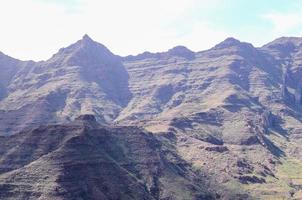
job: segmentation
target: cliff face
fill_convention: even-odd
[[[1,54],[0,61],[1,78],[0,83],[0,126],[1,134],[9,138],[20,137],[12,135],[24,129],[45,124],[68,123],[81,114],[94,114],[97,122],[105,125],[140,126],[156,134],[157,142],[164,143],[169,151],[174,151],[174,155],[191,166],[187,169],[200,178],[197,172],[208,175],[205,180],[214,190],[221,199],[229,194],[267,198],[278,196],[286,198],[292,196],[298,199],[301,192],[299,178],[292,178],[286,168],[293,163],[298,166],[302,163],[301,157],[302,139],[301,135],[302,97],[302,38],[280,38],[260,48],[255,48],[250,44],[229,38],[209,50],[198,52],[193,52],[182,46],[175,47],[166,52],[156,53],[146,52],[136,56],[119,57],[111,53],[107,48],[85,35],[81,40],[70,46],[62,49],[49,60],[41,62],[22,62]],[[156,198],[148,189],[146,194]],[[188,183],[195,184],[190,177]],[[134,151],[124,155],[131,156]],[[300,174],[299,168],[294,174]],[[141,136],[136,136],[139,142]]]

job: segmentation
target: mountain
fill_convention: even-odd
[[[213,199],[201,181],[197,182],[196,176],[190,169],[188,164],[166,147],[151,134],[136,127],[104,127],[97,124],[93,116],[85,115],[68,124],[43,126],[32,130],[8,137],[1,137],[0,142],[2,147],[0,155],[1,159],[0,176],[0,199],[107,199],[183,199],[187,198],[194,199]]]
[[[127,104],[132,95],[128,89],[128,74],[118,56],[111,53],[107,48],[100,44],[95,42],[86,35],[82,39],[70,46],[62,49],[49,60],[42,62],[26,64],[20,61],[15,61],[22,67],[14,66],[16,68],[11,75],[10,81],[4,85],[5,96],[0,103],[0,119],[0,128],[1,132],[13,133],[21,130],[26,127],[32,127],[38,124],[62,122],[70,121],[81,114],[86,114],[97,113],[98,120],[104,122],[112,121]],[[5,63],[1,63],[5,68],[9,68]]]
[[[181,199],[200,199],[199,195],[214,199],[274,199],[278,198],[293,199],[302,198],[302,123],[302,38],[280,38],[259,48],[255,48],[252,44],[229,38],[206,51],[194,52],[183,46],[177,46],[165,52],[153,53],[147,52],[134,56],[121,57],[113,54],[103,45],[92,40],[89,36],[85,35],[82,39],[68,47],[62,49],[49,60],[40,62],[20,61],[0,53],[0,131],[10,147],[2,152],[13,152],[12,147],[22,145],[14,141],[33,140],[32,130],[36,130],[41,135],[51,135],[50,130],[60,131],[62,126],[74,127],[78,116],[87,114],[96,116],[98,131],[102,127],[111,127],[109,132],[114,132],[120,127],[127,132],[124,138],[116,139],[115,133],[109,134],[108,139],[116,145],[139,145],[133,140],[142,141],[141,135],[136,134],[136,129],[124,127],[137,126],[151,132],[150,137],[154,138],[168,151],[172,152],[176,159],[186,163],[185,175],[180,178],[178,171],[168,172],[175,179],[186,182],[187,189],[177,185],[173,185],[160,183],[156,190],[163,190],[154,196],[150,189],[142,190],[134,183],[129,192],[146,195],[146,199],[175,199],[176,187],[181,191],[191,191],[188,198],[177,195]],[[19,174],[15,175],[5,171],[0,177],[11,184],[20,183],[10,176],[33,176],[33,169],[28,169],[31,175],[23,175],[27,171],[22,168],[44,157],[40,154],[33,158],[32,154],[33,150],[28,149],[29,153],[23,156],[26,162],[15,166],[13,172],[19,169]],[[131,163],[128,157],[135,156],[145,157],[144,146],[139,146],[135,152],[125,151],[125,159]],[[48,158],[47,162],[67,162],[65,152],[60,151],[60,155],[65,155],[64,159],[60,160],[56,157]],[[113,190],[124,191],[115,180],[112,180]],[[3,183],[1,187],[8,187],[13,189],[1,189],[10,193],[16,189]],[[93,172],[80,172],[92,176],[98,173],[99,165]],[[68,128],[64,134],[74,135],[74,128]],[[80,157],[72,158],[69,163],[75,163],[84,158]],[[165,161],[159,161],[164,169],[171,165]],[[148,187],[147,175],[139,178]],[[4,167],[12,162],[3,157]],[[43,139],[51,144],[54,139],[50,137]],[[70,182],[75,188],[79,188],[78,183]],[[62,169],[58,169],[58,176],[62,176]],[[84,188],[93,188],[87,182]],[[104,190],[99,188],[100,195],[104,195]],[[162,152],[162,148],[149,150]],[[131,198],[144,199],[143,195]],[[7,198],[22,198],[7,195]],[[59,184],[58,180],[53,180],[53,184]],[[174,191],[164,192],[170,187]],[[22,155],[19,150],[14,156]],[[134,140],[128,139],[133,134]],[[104,152],[109,147],[102,147]],[[45,128],[37,128],[41,124]],[[51,150],[47,148],[45,155]],[[197,186],[193,189],[189,184]],[[83,198],[96,198],[84,196]],[[78,172],[69,171],[73,174]]]

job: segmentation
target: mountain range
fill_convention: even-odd
[[[302,38],[283,37],[257,48],[251,44],[230,38],[205,51],[194,52],[183,46],[177,46],[165,52],[156,53],[146,52],[138,55],[122,57],[114,54],[103,45],[85,35],[81,40],[59,51],[46,61],[21,61],[0,53],[0,142],[0,199],[160,199],[164,200],[185,199],[302,199]]]

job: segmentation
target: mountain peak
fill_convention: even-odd
[[[173,49],[168,50],[169,52],[174,51],[188,51],[193,52],[186,47],[181,45],[179,45],[172,48]]]
[[[278,38],[271,42],[269,43],[286,43],[288,42],[295,43],[299,44],[297,43],[302,43],[302,37],[281,37],[279,38]]]
[[[215,46],[214,48],[218,48],[221,49],[230,47],[234,46],[238,46],[242,43],[240,41],[232,37],[230,37],[226,39],[220,43]]]
[[[226,39],[222,42],[216,45],[213,49],[223,49],[227,48],[236,47],[244,49],[248,49],[253,48],[253,45],[249,43],[243,42],[240,41],[232,37],[230,37]]]
[[[84,40],[92,40],[90,36],[87,34],[86,34],[81,38]]]
[[[300,37],[281,37],[263,46],[263,48],[272,49],[276,49],[281,51],[288,52],[294,50],[296,48],[301,46],[302,44],[302,38]]]
[[[183,46],[177,46],[173,48],[169,50],[168,49],[168,54],[173,56],[177,56],[182,57],[189,59],[193,59],[195,56],[194,52],[188,49],[187,47]]]
[[[194,59],[195,57],[195,53],[186,47],[184,46],[179,45],[172,48],[165,52],[152,53],[148,51],[146,51],[142,53],[135,56],[131,55],[125,57],[122,59],[129,61],[146,59],[147,58],[157,58],[155,59],[174,57],[172,56],[181,57],[187,59]]]
[[[92,64],[99,63],[105,63],[110,62],[115,59],[115,57],[104,45],[92,40],[86,33],[82,38],[73,44],[67,47],[60,49],[58,53],[54,55],[51,59],[56,62],[59,63],[68,63],[74,65],[83,65],[85,60],[85,65],[89,64],[88,63]]]
[[[78,44],[81,48],[85,47],[83,48],[93,48],[95,46],[100,45],[102,44],[100,44],[95,41],[89,36],[86,34],[82,37],[81,41],[80,39],[77,43],[74,44]]]
[[[82,37],[81,43],[82,42],[87,44],[90,43],[97,43],[93,40],[92,40],[90,36],[86,34]]]
[[[241,43],[238,39],[231,37],[226,38],[223,42],[225,43],[234,44],[240,44]]]

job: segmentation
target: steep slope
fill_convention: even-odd
[[[146,120],[150,124],[153,119],[162,122],[167,121],[167,124],[171,123],[175,118],[182,116],[186,117],[208,112],[215,112],[219,115],[229,115],[230,118],[234,118],[232,113],[245,112],[257,113],[260,118],[264,108],[256,97],[265,98],[264,95],[258,96],[257,89],[267,93],[266,96],[271,96],[272,92],[269,87],[273,87],[277,84],[280,73],[276,67],[271,65],[260,52],[249,44],[241,43],[234,39],[230,38],[208,51],[196,53],[195,59],[191,60],[184,57],[171,55],[161,60],[150,58],[124,62],[130,75],[129,84],[133,97],[129,104],[122,112],[117,120],[133,122]],[[271,76],[273,83],[268,82],[266,86],[261,88],[253,86],[258,84],[253,78],[264,75],[267,83],[267,76]],[[243,140],[239,138],[237,143],[244,142],[250,137],[238,133],[237,137],[244,136]],[[224,141],[236,142],[233,137],[225,135]],[[220,119],[226,119],[228,116],[221,116]]]
[[[256,48],[250,44],[229,38],[209,50],[198,52],[194,52],[180,45],[165,52],[157,53],[146,52],[135,56],[120,57],[113,54],[104,46],[95,42],[86,35],[81,40],[70,46],[62,49],[49,60],[37,63],[19,61],[0,54],[0,70],[4,71],[0,85],[0,131],[1,135],[16,133],[22,129],[43,124],[71,121],[78,115],[90,113],[95,115],[98,122],[103,124],[130,125],[143,127],[156,134],[156,139],[176,157],[186,164],[189,178],[184,185],[191,184],[203,188],[205,183],[217,199],[245,199],[249,197],[256,199],[273,199],[277,197],[289,199],[298,199],[302,197],[302,162],[301,158],[302,146],[302,84],[301,80],[302,52],[302,38],[280,38],[260,48]],[[133,183],[133,187],[148,199],[155,196],[149,192],[141,190],[141,186]],[[6,172],[4,180],[11,180],[11,170]],[[149,157],[145,153],[137,149],[138,156]],[[198,185],[195,178],[206,180]],[[188,191],[188,188],[181,188],[178,192]],[[28,132],[20,135],[31,138]],[[85,133],[80,140],[87,141]],[[52,156],[48,161],[59,159]],[[13,161],[6,160],[4,166]],[[174,188],[172,194],[178,196]],[[58,174],[62,176],[60,167]],[[2,152],[9,151],[9,147]],[[20,136],[8,136],[12,138]],[[21,154],[19,150],[16,155]],[[74,159],[71,163],[78,161]]]
[[[213,199],[209,192],[207,192],[205,186],[188,167],[190,166],[180,159],[170,150],[161,144],[153,135],[135,127],[118,127],[114,128],[98,126],[93,116],[86,115],[81,117],[71,124],[45,126],[15,135],[0,138],[1,149],[0,156],[0,199],[105,199],[207,199]]]
[[[6,96],[0,103],[0,110],[4,110],[0,115],[0,122],[1,132],[13,133],[23,129],[25,127],[70,120],[81,114],[92,113],[96,113],[99,121],[104,123],[112,121],[118,114],[121,109],[126,105],[131,97],[128,87],[128,75],[119,58],[110,52],[107,48],[100,44],[95,42],[86,35],[81,40],[70,46],[62,49],[50,59],[44,62],[34,63],[30,63],[25,67],[19,67],[12,64],[13,68],[4,63],[5,69],[9,68],[16,71],[12,76],[7,88]]]
[[[0,78],[0,100],[1,100],[6,97],[8,92],[7,89],[7,88],[12,80],[13,76],[16,74],[19,69],[24,67],[28,65],[34,63],[32,62],[24,62],[10,57],[0,52],[0,71],[1,69]]]
[[[286,162],[293,156],[297,159],[302,144],[300,135],[301,125],[300,121],[301,111],[298,104],[288,103],[284,98],[284,76],[282,64],[285,60],[279,60],[274,54],[276,50],[267,50],[267,46],[257,50],[250,44],[241,42],[233,38],[229,38],[209,50],[196,53],[194,59],[179,55],[160,54],[156,58],[153,53],[130,58],[126,57],[124,63],[130,75],[129,84],[133,97],[129,104],[121,113],[117,121],[121,123],[127,123],[140,124],[152,131],[159,132],[173,131],[177,138],[176,147],[180,155],[198,169],[204,170],[216,177],[218,182],[230,188],[238,188],[242,191],[246,190],[257,197],[268,198],[278,196],[287,198],[300,191],[299,184],[293,186],[290,181],[276,175],[281,162]],[[272,191],[264,191],[259,188],[258,184],[267,185]],[[297,92],[290,93],[292,88],[288,87],[288,96],[297,96]],[[299,58],[299,45],[296,45],[295,58]],[[295,79],[291,85],[299,86],[299,80]],[[279,178],[286,182],[280,186]],[[286,82],[293,79],[287,77]],[[300,157],[296,162],[301,162]]]

